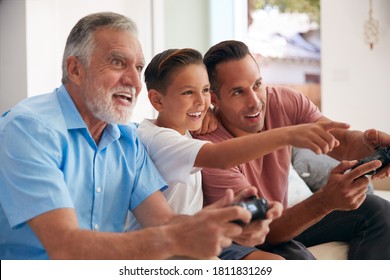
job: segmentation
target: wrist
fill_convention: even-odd
[[[186,256],[187,253],[186,253],[181,244],[181,239],[180,235],[183,229],[182,228],[179,223],[174,222],[174,223],[166,225],[161,228],[163,239],[164,239],[163,250],[166,250],[168,247],[167,253],[170,255],[167,257],[182,256]]]
[[[292,145],[293,143],[293,138],[294,132],[292,128],[293,127],[287,126],[285,127],[277,128],[273,129],[274,133],[277,132],[277,133],[274,138],[274,140],[278,147],[283,147],[287,145]]]
[[[311,198],[313,199],[313,205],[315,205],[319,215],[326,215],[333,211],[334,210],[331,203],[330,203],[328,198],[327,200],[327,194],[324,190],[323,188],[322,188],[313,194]]]

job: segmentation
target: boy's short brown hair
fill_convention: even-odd
[[[195,64],[199,64],[203,65],[203,59],[202,54],[198,51],[194,49],[188,48],[182,49],[169,49],[162,52],[156,55],[151,61],[148,65],[145,70],[145,81],[147,90],[154,89],[159,91],[163,93],[171,81],[171,76],[173,72],[185,66]]]

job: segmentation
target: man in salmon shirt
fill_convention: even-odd
[[[226,170],[204,168],[202,171],[205,202],[209,204],[221,197],[227,188],[232,188],[237,195],[248,186],[256,186],[259,195],[267,199],[279,201],[284,205],[285,209],[281,217],[272,222],[265,244],[254,247],[247,247],[236,244],[224,249],[220,257],[224,259],[239,259],[254,252],[259,249],[278,254],[287,259],[315,259],[306,247],[332,241],[342,241],[350,243],[348,255],[348,259],[390,259],[390,203],[377,196],[367,194],[368,178],[363,175],[380,167],[382,162],[375,160],[348,171],[357,164],[356,160],[369,155],[379,146],[383,147],[390,146],[390,135],[373,129],[363,132],[344,129],[337,129],[330,131],[340,143],[333,150],[329,149],[329,155],[341,161],[332,171],[326,185],[305,200],[287,209],[288,178],[291,156],[291,147],[282,148],[257,159]],[[218,122],[218,128],[213,132],[196,138],[217,142],[254,133],[260,133],[274,128],[305,123],[329,121],[308,98],[299,93],[287,88],[265,87],[262,83],[259,67],[244,43],[237,41],[224,41],[210,48],[204,57],[211,85],[211,99]],[[390,175],[390,165],[371,176],[374,180]]]

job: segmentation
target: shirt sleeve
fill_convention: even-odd
[[[308,97],[290,88],[284,87],[278,88],[270,88],[268,96],[270,100],[267,101],[270,107],[272,118],[274,120],[278,118],[287,119],[291,120],[289,125],[301,124],[306,123],[311,123],[317,121],[322,115],[317,106],[312,103]],[[278,116],[276,114],[282,114]]]
[[[167,184],[147,152],[145,148],[140,141],[137,136],[134,136],[137,153],[136,162],[135,166],[129,168],[129,172],[131,173],[133,169],[137,171],[134,172],[135,177],[133,190],[131,194],[129,209],[131,212],[142,203],[146,199],[153,193],[157,191],[162,191],[167,188]]]
[[[60,137],[44,126],[40,120],[29,116],[15,116],[12,121],[5,124],[1,132],[0,139],[2,143],[0,151],[0,188],[1,192],[0,201],[11,227],[17,227],[32,218],[48,211],[53,210],[58,208],[73,207],[73,203],[70,196],[63,178],[63,174],[60,169],[61,159]]]
[[[141,139],[154,163],[164,178],[168,183],[170,185],[174,183],[181,183],[186,184],[190,174],[199,170],[198,168],[194,168],[195,159],[202,146],[208,142],[196,139],[189,138],[180,134],[172,129],[162,128],[155,126],[149,126],[144,128],[142,124],[138,131]]]

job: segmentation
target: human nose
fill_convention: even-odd
[[[255,91],[251,89],[248,95],[247,96],[247,103],[250,108],[258,106],[259,102],[260,104],[260,99],[256,92]]]
[[[138,93],[140,90],[142,85],[141,82],[141,74],[138,70],[137,68],[133,68],[129,67],[123,74],[122,77],[122,81],[125,86],[130,86],[136,88]]]
[[[206,101],[206,98],[202,93],[201,91],[200,93],[196,94],[195,103],[197,105],[204,105]]]

